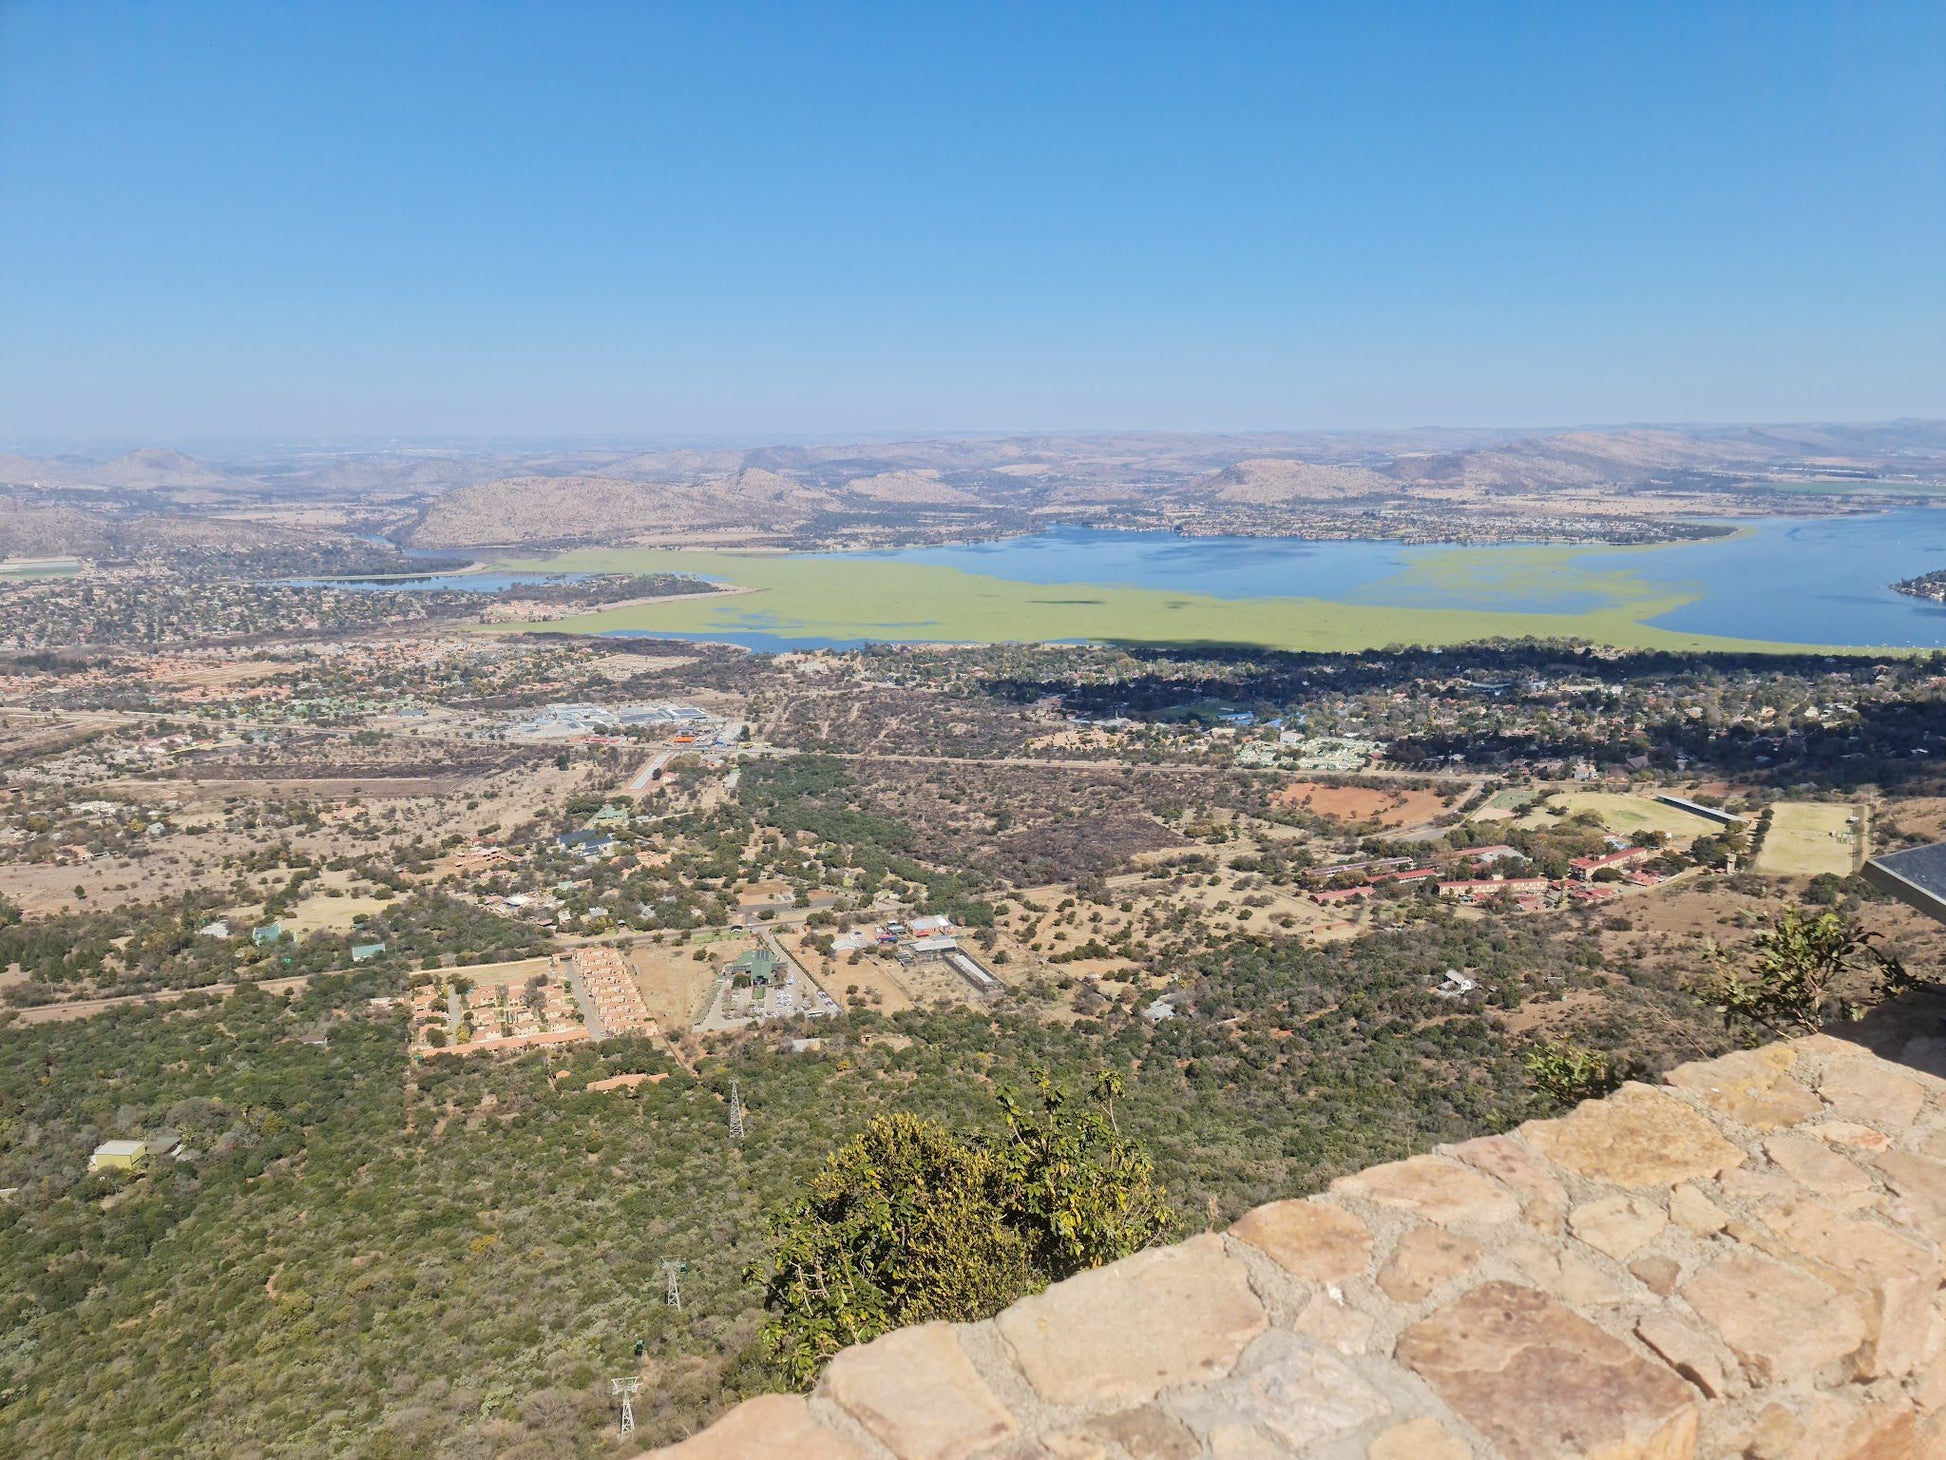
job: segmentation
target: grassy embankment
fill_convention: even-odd
[[[1812,647],[1670,631],[1645,622],[1699,597],[1700,587],[1646,580],[1625,569],[1589,571],[1586,546],[1455,549],[1370,589],[1418,600],[1407,605],[1297,597],[1239,600],[1165,590],[1101,585],[1024,583],[945,567],[872,558],[653,549],[580,550],[542,562],[501,562],[506,570],[698,573],[754,590],[744,595],[667,601],[599,611],[523,627],[531,631],[598,633],[627,630],[695,635],[757,633],[816,639],[927,642],[1075,641],[1246,646],[1293,650],[1352,651],[1395,644],[1457,644],[1497,638],[1579,638],[1620,648],[1800,652]],[[1491,606],[1570,594],[1586,605],[1573,612],[1531,612]]]

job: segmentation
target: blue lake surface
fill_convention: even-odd
[[[1894,592],[1889,584],[1946,568],[1946,510],[1915,509],[1894,513],[1831,519],[1772,519],[1741,538],[1686,545],[1649,554],[1643,575],[1663,562],[1680,563],[1682,576],[1701,582],[1706,591],[1703,598],[1649,621],[1659,626],[1686,631],[1807,643],[1946,647],[1946,606]]]
[[[1038,585],[1112,585],[1205,595],[1239,602],[1268,597],[1302,597],[1368,605],[1569,614],[1663,597],[1689,600],[1645,621],[1682,632],[1811,645],[1946,647],[1946,607],[1893,592],[1890,583],[1946,568],[1946,509],[1919,509],[1840,517],[1739,519],[1733,536],[1696,542],[1621,548],[1547,549],[1244,537],[1186,538],[1167,533],[1060,528],[1026,538],[831,556],[933,564],[999,579]],[[884,637],[830,638],[798,634],[794,623],[767,619],[758,600],[740,628],[652,636],[739,643],[761,651],[857,647]],[[372,591],[499,590],[512,586],[576,580],[582,573],[482,572],[374,580],[304,580]],[[907,624],[874,626],[927,638],[923,604]]]
[[[1923,509],[1846,517],[1739,519],[1735,537],[1634,548],[1590,548],[1538,573],[1524,549],[1277,538],[1199,538],[1072,528],[1001,541],[889,551],[861,556],[955,567],[966,572],[1037,584],[1120,585],[1232,598],[1307,597],[1389,606],[1570,613],[1661,593],[1697,594],[1696,600],[1647,621],[1679,631],[1806,644],[1946,647],[1946,608],[1892,591],[1890,583],[1946,567],[1946,511]],[[1614,591],[1615,574],[1632,581],[1632,591]]]

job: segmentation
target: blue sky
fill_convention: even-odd
[[[0,0],[0,439],[13,441],[591,434],[634,437],[1115,428],[1255,428],[1946,416],[1946,5],[997,5],[313,4]]]

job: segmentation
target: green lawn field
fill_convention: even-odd
[[[1752,868],[1762,874],[1807,876],[1827,873],[1844,878],[1853,871],[1857,860],[1857,841],[1850,820],[1862,815],[1860,808],[1850,803],[1778,802],[1772,806],[1772,820]]]

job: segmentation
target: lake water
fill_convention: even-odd
[[[1259,598],[1307,598],[1386,607],[1570,614],[1616,607],[1670,630],[1773,642],[1853,646],[1946,647],[1946,607],[1899,594],[1889,584],[1946,567],[1946,510],[1916,509],[1874,515],[1738,520],[1733,537],[1630,548],[1414,546],[1385,542],[1242,537],[1187,538],[1168,534],[1059,528],[1031,537],[870,553],[819,555],[829,562],[875,560],[938,565],[985,577],[1046,587],[1124,586],[1247,602]],[[733,622],[703,632],[620,630],[740,643],[758,650],[853,647],[926,625],[860,624],[860,638],[823,636],[756,599],[744,600]],[[582,573],[486,572],[332,581],[338,586],[376,591],[498,590],[517,585],[573,580]]]
[[[1122,585],[1238,599],[1296,596],[1389,606],[1569,613],[1671,593],[1699,597],[1645,621],[1674,630],[1773,641],[1820,644],[1946,647],[1946,607],[1893,592],[1890,583],[1946,567],[1946,512],[1922,508],[1860,517],[1739,519],[1735,537],[1623,549],[1544,550],[1271,538],[1186,538],[1173,535],[1062,528],[1033,537],[863,555],[898,561],[941,564],[978,574],[1042,585]]]

